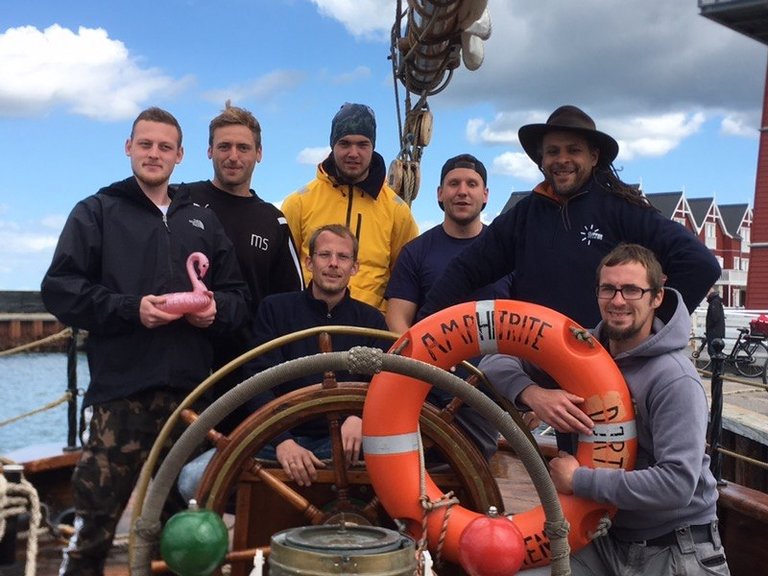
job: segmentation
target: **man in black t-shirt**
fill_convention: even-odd
[[[271,294],[301,290],[304,286],[300,262],[285,218],[281,211],[272,204],[261,199],[251,188],[251,178],[256,165],[262,158],[261,129],[257,120],[249,110],[233,106],[227,101],[225,109],[210,122],[208,157],[213,161],[214,179],[180,185],[189,189],[194,202],[215,212],[234,246],[243,277],[248,284],[251,295],[251,320],[254,316],[262,299]],[[251,348],[253,344],[248,321],[245,329],[215,341],[214,369],[217,369]],[[242,381],[242,372],[236,371],[226,379],[231,386]]]

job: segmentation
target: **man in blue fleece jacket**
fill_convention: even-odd
[[[618,510],[609,531],[572,556],[572,574],[594,576],[641,573],[659,575],[730,574],[717,527],[716,504],[718,494],[705,449],[708,414],[707,400],[699,376],[686,354],[691,320],[678,291],[664,287],[665,277],[652,252],[638,245],[622,244],[606,256],[598,267],[597,298],[602,320],[592,332],[614,359],[625,378],[635,404],[638,450],[636,469],[595,469],[580,465],[574,457],[563,451],[548,464],[557,491],[616,506]],[[518,404],[532,408],[540,418],[562,432],[578,432],[587,441],[594,423],[580,408],[585,399],[560,389],[540,387],[549,380],[536,368],[511,356],[492,355],[483,359],[480,366],[492,382],[504,387],[503,393]]]
[[[554,111],[545,124],[530,124],[519,128],[519,141],[544,176],[544,181],[512,208],[494,219],[484,235],[468,246],[452,261],[430,291],[417,319],[468,299],[477,288],[487,285],[510,273],[515,274],[515,295],[517,299],[549,307],[588,327],[594,326],[601,318],[592,290],[595,271],[600,260],[620,242],[636,243],[649,248],[660,262],[668,278],[667,285],[680,292],[689,311],[693,311],[703,300],[720,275],[720,266],[710,251],[689,229],[659,213],[637,189],[619,180],[613,165],[619,151],[619,144],[609,135],[597,130],[591,117],[575,106],[563,106]]]

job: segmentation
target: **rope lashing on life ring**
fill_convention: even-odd
[[[634,467],[637,445],[634,411],[628,388],[619,370],[607,351],[592,338],[587,331],[560,313],[538,305],[510,300],[466,302],[443,310],[412,326],[392,347],[397,353],[446,369],[475,356],[494,353],[502,353],[520,357],[537,365],[555,379],[563,389],[586,398],[582,407],[595,423],[592,436],[580,435],[576,457],[582,466],[630,470]],[[417,539],[422,536],[423,509],[420,503],[418,433],[418,414],[430,388],[425,382],[389,373],[380,373],[372,378],[363,412],[363,441],[366,463],[374,489],[389,515],[405,522],[410,533]],[[559,495],[564,514],[571,526],[568,540],[572,550],[578,550],[591,540],[604,517],[615,514],[615,508],[572,496]],[[511,518],[523,534],[526,547],[525,568],[549,563],[549,542],[545,532],[545,516],[541,505]],[[480,514],[453,505],[442,552],[447,561],[458,562],[458,542],[464,528]],[[427,523],[428,540],[432,550],[436,549],[446,510],[439,508],[430,513]],[[427,489],[430,502],[440,500],[443,493],[428,476]]]

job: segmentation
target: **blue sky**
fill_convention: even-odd
[[[131,173],[122,148],[133,118],[142,109],[155,104],[174,112],[184,128],[185,158],[174,174],[173,181],[203,180],[213,175],[207,155],[207,122],[221,110],[227,98],[253,111],[263,125],[264,157],[254,175],[253,187],[264,199],[276,203],[314,177],[316,163],[327,154],[331,118],[344,101],[368,103],[376,111],[378,123],[377,149],[388,163],[399,151],[395,100],[389,55],[389,35],[395,12],[396,0],[165,0],[159,1],[35,0],[28,2],[0,1],[0,289],[36,290],[48,265],[64,220],[76,201]],[[422,231],[442,220],[435,196],[442,161],[461,152],[474,153],[488,166],[490,194],[486,220],[498,214],[510,192],[530,189],[540,178],[516,140],[521,124],[542,121],[560,104],[577,104],[594,117],[599,127],[619,140],[622,150],[616,163],[625,181],[642,184],[646,193],[684,190],[689,198],[714,197],[720,204],[753,202],[759,126],[766,69],[766,47],[699,16],[697,0],[491,0],[487,3],[494,31],[485,44],[485,61],[477,72],[459,68],[447,88],[428,101],[435,118],[432,141],[423,154],[421,191],[412,208]]]

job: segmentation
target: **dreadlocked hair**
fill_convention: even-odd
[[[616,195],[633,204],[659,212],[641,192],[639,188],[628,184],[622,181],[612,163],[607,167],[596,168],[594,174],[595,181],[605,190]]]

